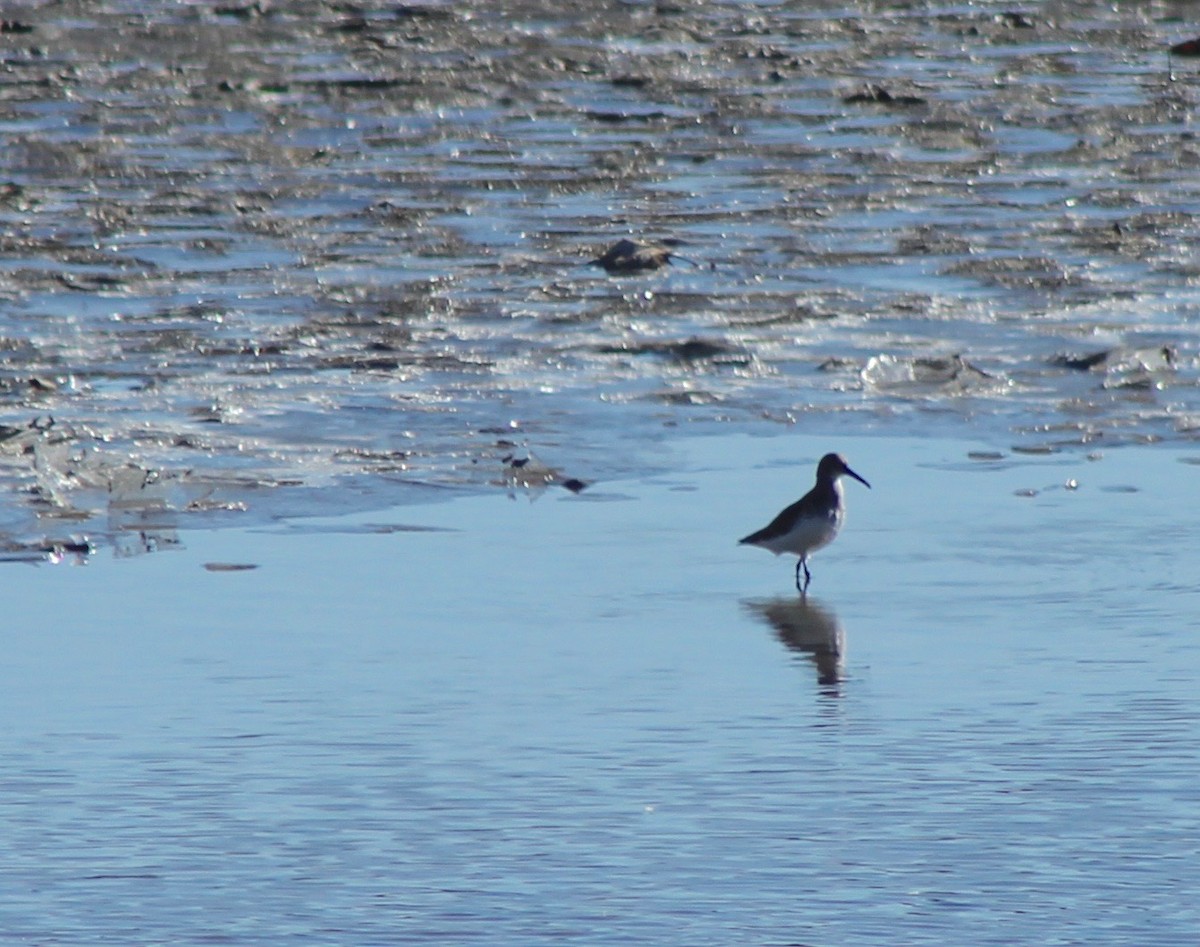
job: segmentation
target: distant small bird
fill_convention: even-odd
[[[791,553],[800,557],[796,567],[796,588],[804,595],[812,578],[807,565],[808,555],[829,544],[837,537],[845,515],[844,497],[839,478],[845,474],[871,488],[866,480],[849,468],[842,456],[830,452],[818,462],[815,486],[799,500],[786,508],[774,518],[768,526],[741,539],[739,543],[758,546],[776,554]]]

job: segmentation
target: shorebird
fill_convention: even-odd
[[[789,553],[800,556],[796,567],[796,588],[804,596],[812,577],[806,562],[809,554],[831,543],[837,536],[845,516],[845,503],[839,478],[844,475],[852,477],[870,488],[870,484],[850,468],[839,454],[829,453],[818,462],[815,486],[800,499],[783,510],[764,528],[741,539],[739,543],[758,546],[776,554]]]

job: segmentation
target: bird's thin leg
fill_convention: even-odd
[[[811,580],[811,575],[806,564],[806,557],[801,557],[798,561],[796,569],[796,587],[802,596],[806,594],[807,588]],[[801,581],[801,571],[803,571],[804,578],[803,583]]]

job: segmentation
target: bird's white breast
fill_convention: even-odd
[[[836,538],[844,519],[844,510],[840,506],[824,515],[803,517],[799,518],[788,532],[763,544],[776,554],[789,553],[800,556],[804,556],[829,544]]]

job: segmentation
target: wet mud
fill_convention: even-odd
[[[1006,451],[1196,438],[1200,423],[1197,321],[1200,64],[1166,51],[1189,36],[1188,4],[1052,2],[1014,10],[1008,3],[556,4],[247,3],[148,6],[115,1],[7,7],[0,33],[0,424],[0,545],[13,557],[80,548],[90,534],[137,552],[166,541],[177,524],[391,501],[452,488],[514,487],[513,458],[544,457],[559,481],[587,482],[651,466],[662,438],[710,427],[971,435]],[[624,239],[633,250],[593,267]]]

